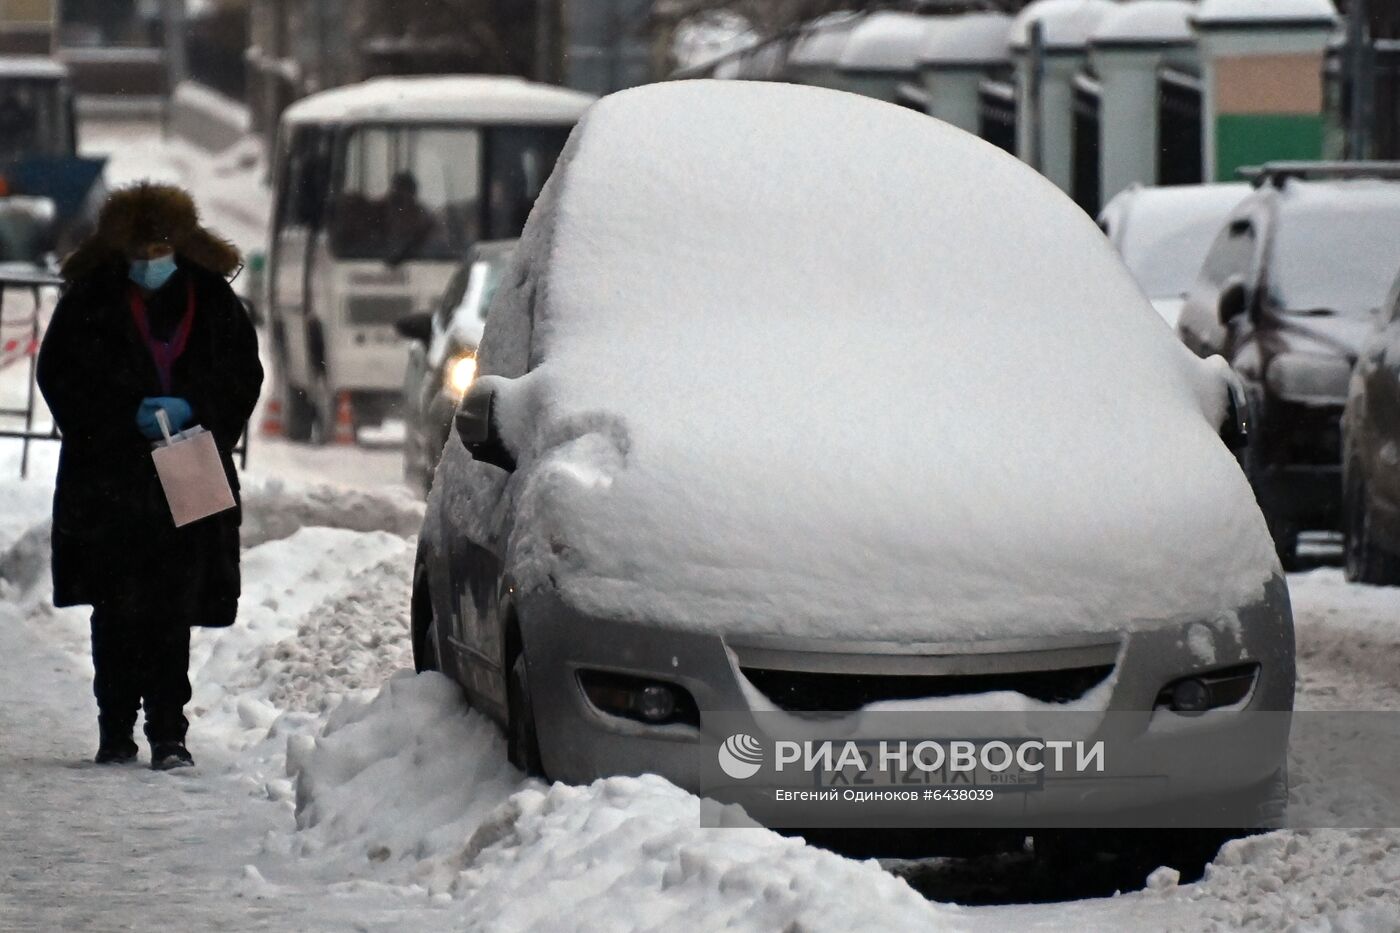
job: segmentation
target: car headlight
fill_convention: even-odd
[[[1266,383],[1274,394],[1286,400],[1304,403],[1344,404],[1348,394],[1351,371],[1351,364],[1342,357],[1305,353],[1285,353],[1273,358],[1266,371]]]
[[[445,386],[448,391],[459,398],[463,396],[471,386],[477,372],[477,361],[474,352],[468,352],[455,356],[450,360],[445,368]]]

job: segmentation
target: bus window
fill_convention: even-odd
[[[481,165],[480,134],[471,127],[370,125],[349,132],[343,150],[329,226],[333,253],[341,259],[376,259],[396,264],[411,259],[457,259],[478,239]]]
[[[534,203],[552,170],[571,131],[568,126],[517,126],[492,128],[489,133],[487,169],[490,179],[486,239],[510,239],[520,235]]]

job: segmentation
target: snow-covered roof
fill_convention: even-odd
[[[1177,44],[1194,42],[1194,35],[1191,28],[1191,17],[1196,8],[1195,4],[1186,0],[1135,0],[1117,7],[1104,16],[1093,32],[1090,41],[1095,44]]]
[[[69,72],[63,64],[51,58],[34,55],[0,56],[0,78],[23,78],[60,79],[68,76]]]
[[[1037,21],[1043,24],[1045,45],[1048,50],[1071,50],[1084,48],[1100,22],[1118,9],[1118,5],[1110,0],[1036,0],[1020,12],[1014,19],[1011,29],[1011,44],[1014,49],[1024,49],[1029,46],[1031,25]]]
[[[283,119],[288,123],[392,120],[530,123],[565,123],[575,121],[594,100],[591,95],[512,77],[478,76],[381,78],[313,94],[293,104],[285,111]]]
[[[516,259],[493,303],[480,357],[484,374],[527,371],[525,378],[495,382],[501,436],[518,457],[508,572],[520,587],[553,586],[572,604],[607,617],[715,631],[923,640],[1105,631],[1151,619],[1206,618],[1259,596],[1278,563],[1246,478],[1216,434],[1225,388],[1217,365],[1197,360],[1162,323],[1090,218],[1037,171],[972,135],[908,110],[837,91],[771,82],[670,81],[604,97],[579,123],[529,221]]]
[[[1010,39],[1011,17],[1000,13],[973,13],[951,18],[945,27],[929,30],[920,57],[924,64],[994,64],[1008,60],[1010,56]]]
[[[788,58],[788,65],[802,67],[832,67],[837,64],[855,26],[860,20],[860,16],[847,13],[838,13],[822,17],[808,25],[794,44]]]
[[[855,26],[842,50],[837,63],[841,69],[856,71],[890,71],[903,72],[916,70],[926,32],[936,18],[895,11],[880,11],[867,15]]]
[[[1333,23],[1336,19],[1336,10],[1331,0],[1201,0],[1193,19],[1198,23],[1205,25],[1257,22],[1315,22],[1320,25]]]

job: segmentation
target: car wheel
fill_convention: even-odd
[[[425,573],[421,569],[416,573],[411,603],[412,645],[415,669],[419,673],[426,671],[442,671],[439,630]]]
[[[507,731],[508,756],[511,763],[521,771],[532,777],[545,777],[539,746],[532,700],[528,685],[527,666],[523,650],[516,658],[510,670],[508,686],[509,719]]]
[[[1358,478],[1347,486],[1344,548],[1346,577],[1349,581],[1366,584],[1387,586],[1400,585],[1400,559],[1376,545],[1371,535],[1371,514],[1364,482]]]

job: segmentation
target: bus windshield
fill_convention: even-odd
[[[558,156],[570,127],[550,126],[481,127],[429,125],[367,125],[351,129],[344,137],[328,222],[331,249],[339,259],[376,259],[395,264],[412,259],[459,260],[475,241],[516,237]]]

